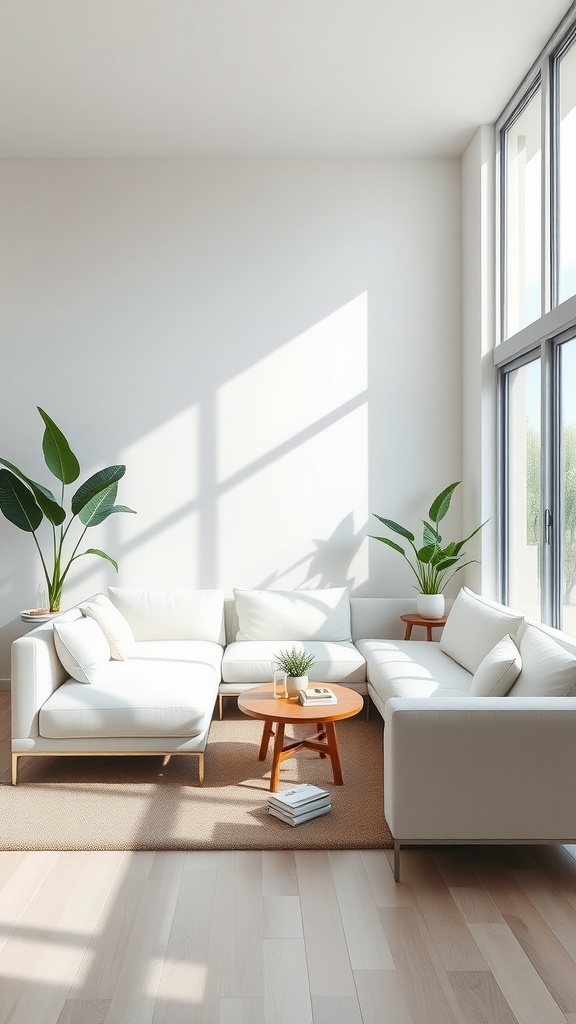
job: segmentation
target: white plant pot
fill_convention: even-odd
[[[418,614],[427,619],[439,619],[444,615],[445,609],[445,601],[444,594],[419,594],[417,598],[417,610]]]
[[[307,689],[309,680],[308,675],[295,677],[287,675],[286,679],[287,695],[289,699],[298,699],[299,691]]]

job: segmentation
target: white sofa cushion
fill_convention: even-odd
[[[222,648],[218,645],[202,641],[136,642],[133,655],[123,661],[108,661],[92,686],[87,687],[71,681],[65,682],[49,697],[39,712],[39,733],[47,738],[118,737],[192,737],[202,734],[209,726],[218,691]]]
[[[130,655],[134,644],[134,634],[127,620],[106,595],[100,594],[95,596],[94,600],[80,607],[83,614],[94,619],[102,629],[108,640],[112,659],[117,660],[123,660]]]
[[[485,657],[501,639],[509,633],[513,634],[523,621],[523,615],[480,597],[467,588],[462,588],[453,604],[439,642],[441,650],[469,671],[474,674]]]
[[[264,641],[240,641],[229,644],[225,650],[222,662],[222,678],[225,683],[262,683],[271,681],[272,664],[279,651],[288,644],[292,647],[293,641],[268,640]],[[315,661],[309,672],[310,679],[327,683],[364,683],[366,678],[366,668],[364,659],[352,642],[328,642],[308,641],[304,644],[297,641],[295,646],[315,655]]]
[[[472,676],[469,672],[441,651],[438,643],[425,641],[399,641],[375,639],[356,640],[356,647],[366,659],[368,684],[374,689],[381,705],[391,697],[427,697],[431,696],[452,698],[469,695]]]
[[[136,641],[155,640],[197,640],[217,643],[223,645],[225,641],[224,624],[224,599],[222,590],[144,590],[109,587],[108,592],[112,601],[130,624]]]
[[[508,634],[489,652],[480,664],[473,677],[470,693],[474,696],[506,696],[518,678],[522,667],[522,662],[520,652],[512,637]]]
[[[332,588],[312,591],[234,590],[234,595],[239,624],[236,640],[241,641],[252,640],[256,641],[275,640],[288,637],[290,641],[306,641],[310,640],[332,642],[351,641],[350,599],[348,588]]]
[[[576,658],[545,632],[532,624],[526,624],[520,643],[520,653],[522,660],[522,669],[516,682],[508,694],[512,697],[525,697],[534,696],[551,697],[576,696]]]
[[[79,618],[73,621],[62,621],[55,619],[53,623],[54,643],[59,660],[70,677],[83,684],[96,682],[104,667],[110,662],[110,646],[106,636],[96,621],[91,618]]]

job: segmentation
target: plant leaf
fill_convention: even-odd
[[[450,542],[442,551],[443,556],[447,557],[451,557],[460,553],[461,547],[464,542]]]
[[[127,513],[136,514],[135,511],[125,506],[113,504],[111,507],[102,506],[101,511],[101,517],[97,522],[102,522],[111,515],[118,513]],[[99,525],[95,522],[91,522],[88,526]]]
[[[54,525],[60,525],[66,517],[66,512],[58,503],[52,493],[46,488],[27,477],[15,466],[5,460],[0,459],[0,463],[6,467],[17,477],[27,485],[34,495],[38,504],[50,522]]]
[[[89,554],[96,555],[109,561],[114,567],[118,573],[118,564],[113,558],[103,551],[99,549],[94,548],[90,548],[80,554],[76,558]]]
[[[437,530],[436,530],[427,522],[423,520],[423,541],[425,545],[433,544],[437,546],[441,544],[442,539]]]
[[[126,470],[124,465],[111,466],[99,471],[86,480],[77,490],[74,494],[71,500],[71,508],[73,515],[79,515],[82,510],[102,491],[122,478]]]
[[[395,550],[399,553],[406,557],[404,550],[401,546],[397,544],[389,538],[371,535],[369,535],[371,539],[375,539],[387,545]]]
[[[42,445],[45,462],[47,466],[56,478],[65,484],[70,484],[78,478],[80,471],[78,460],[71,450],[69,445],[64,435],[45,411],[37,407],[40,414],[45,424],[45,428]]]
[[[434,523],[438,523],[444,518],[448,511],[450,506],[452,495],[456,487],[460,484],[460,480],[447,486],[434,500],[429,510],[428,516]]]
[[[106,519],[114,506],[118,484],[114,482],[109,485],[98,492],[81,508],[78,514],[80,521],[88,528],[98,525]]]
[[[419,549],[417,553],[418,562],[419,561],[425,564],[430,563],[434,555],[438,550],[437,546],[434,544],[429,544]]]
[[[6,518],[21,530],[32,533],[38,528],[43,518],[43,513],[29,488],[24,484],[13,474],[4,469],[0,473],[0,509]]]
[[[414,542],[415,538],[413,533],[395,522],[391,520],[383,518],[377,514],[373,514],[377,519],[394,532],[404,537],[409,541]]]
[[[485,521],[475,529],[466,537],[461,541],[458,544],[459,549],[477,534],[483,527],[485,525],[489,522],[489,518]]]
[[[447,557],[440,560],[436,563],[435,567],[438,572],[442,571],[456,564],[460,560],[457,556],[455,557]]]

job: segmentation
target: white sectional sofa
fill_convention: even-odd
[[[310,592],[236,591],[233,599],[224,599],[221,591],[135,591],[109,587],[109,596],[98,595],[12,643],[12,751],[14,784],[19,757],[52,754],[194,754],[202,782],[205,746],[215,703],[269,679],[277,650],[296,642],[317,655],[313,673],[319,681],[342,683],[369,697],[384,719],[384,812],[395,841],[395,877],[399,877],[400,849],[406,845],[531,842],[576,842],[576,804],[573,793],[576,766],[576,640],[463,589],[454,602],[439,643],[403,639],[402,613],[415,611],[416,599],[351,598],[343,587]]]
[[[199,781],[203,782],[205,746],[219,687],[225,642],[223,591],[144,591],[110,588],[108,596],[99,594],[12,642],[12,783],[16,784],[20,756],[112,754],[192,754],[198,759]]]
[[[452,606],[440,643],[363,639],[357,645],[367,662],[368,692],[384,719],[384,812],[395,841],[394,876],[399,878],[400,850],[404,845],[576,842],[576,802],[573,795],[576,770],[576,639],[463,589]]]
[[[366,665],[353,640],[366,635],[401,636],[400,612],[415,609],[416,601],[350,598],[346,588],[291,593],[274,591],[235,591],[234,598],[224,599],[222,591],[144,591],[111,587],[107,594],[96,595],[14,641],[12,648],[12,781],[16,785],[21,756],[112,754],[193,754],[198,758],[200,783],[204,773],[204,753],[215,702],[220,700],[220,716],[224,698],[271,679],[271,664],[278,650],[296,644],[316,653],[315,670],[318,680],[346,684],[366,696]]]

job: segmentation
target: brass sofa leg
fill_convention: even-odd
[[[202,785],[204,781],[204,754],[202,751],[198,756],[198,766],[199,784]]]
[[[18,761],[18,754],[12,752],[11,767],[11,782],[13,786],[17,785]]]

